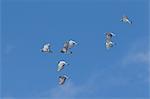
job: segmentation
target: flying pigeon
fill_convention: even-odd
[[[53,51],[50,50],[50,44],[48,43],[46,44],[44,44],[43,49],[42,47],[41,52],[49,53]]]
[[[63,85],[68,78],[68,76],[64,75],[63,76],[59,76],[59,85]]]
[[[70,41],[66,41],[64,44],[64,47],[62,48],[60,52],[63,53],[67,53],[69,50],[70,49],[74,47],[74,46],[78,44],[74,41],[72,40],[68,40]],[[71,50],[70,53],[72,53]]]
[[[59,61],[58,64],[57,68],[58,66],[57,71],[61,71],[63,69],[65,65],[68,65],[68,63],[64,61]]]
[[[128,23],[128,24],[132,24],[133,23],[129,20],[128,16],[123,16],[121,20],[121,22]]]

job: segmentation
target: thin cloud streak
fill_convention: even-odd
[[[136,63],[149,64],[150,60],[150,55],[149,46],[148,48],[149,42],[148,44],[149,39],[146,37],[141,38],[143,39],[139,39],[137,40],[131,44],[130,48],[125,56],[123,56],[122,60],[122,64],[125,65],[131,64],[134,63],[135,64]]]
[[[133,63],[140,63],[149,64],[150,60],[150,52],[146,52],[142,51],[141,52],[131,53],[124,58],[123,61],[123,65],[125,65]]]

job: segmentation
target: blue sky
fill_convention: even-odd
[[[121,0],[111,1],[112,0],[102,1],[95,0],[87,1],[82,0],[74,1],[59,1],[61,0],[53,1],[46,0],[40,1],[30,0],[9,0],[5,1],[3,0],[2,5],[2,45],[2,66],[1,64],[2,72],[2,99],[79,99],[138,99],[148,99],[149,97],[149,58],[150,53],[148,47],[149,43],[148,18],[148,3],[146,0],[130,1]],[[72,39],[78,42],[78,45],[72,49],[73,53],[72,55],[66,55],[59,53],[60,50],[63,46],[64,41],[68,40]],[[105,45],[105,32],[114,32],[116,35],[113,40],[118,44],[109,50],[106,50]],[[44,54],[40,52],[40,49],[45,42],[50,42],[52,45],[53,54]],[[58,85],[58,76],[65,73],[70,76],[70,78],[63,87]],[[70,65],[60,72],[56,72],[56,67],[59,60],[66,60]],[[121,23],[120,20],[123,15],[128,15],[134,24],[130,25]]]

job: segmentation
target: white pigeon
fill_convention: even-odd
[[[63,85],[65,82],[67,78],[68,80],[68,76],[64,75],[63,76],[59,76],[59,85]]]
[[[128,16],[123,16],[121,20],[121,21],[125,23],[131,24],[133,23],[129,20]]]
[[[50,49],[50,44],[48,43],[46,44],[45,44],[41,50],[43,52],[47,53],[52,52]]]
[[[69,49],[74,47],[74,46],[78,44],[74,41],[72,40],[70,40],[68,41],[69,45]]]
[[[64,44],[64,46],[61,50],[61,53],[67,53],[68,51],[71,55],[73,53],[71,51],[69,52],[69,48],[70,50],[72,48],[76,45],[78,44],[74,41],[72,40],[68,40],[70,41],[66,41]]]
[[[64,67],[66,65],[68,65],[68,63],[64,61],[60,61],[58,62],[57,71],[61,71]]]

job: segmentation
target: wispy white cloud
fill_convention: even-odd
[[[129,53],[126,57],[125,55],[125,58],[123,60],[123,64],[126,65],[132,63],[140,63],[149,64],[150,60],[150,52],[146,51],[148,52],[142,51],[138,52]]]
[[[133,63],[138,63],[149,64],[150,60],[150,56],[149,45],[148,41],[150,40],[146,39],[146,36],[145,38],[136,40],[137,41],[133,42],[129,48],[129,49],[126,54],[127,55],[123,56],[122,61],[123,65],[125,65]]]
[[[64,85],[65,86],[60,86],[51,90],[50,92],[51,96],[49,96],[53,99],[60,99],[60,97],[63,99],[71,99],[75,97],[77,95],[78,91],[79,91],[81,90],[70,81],[69,82]]]

